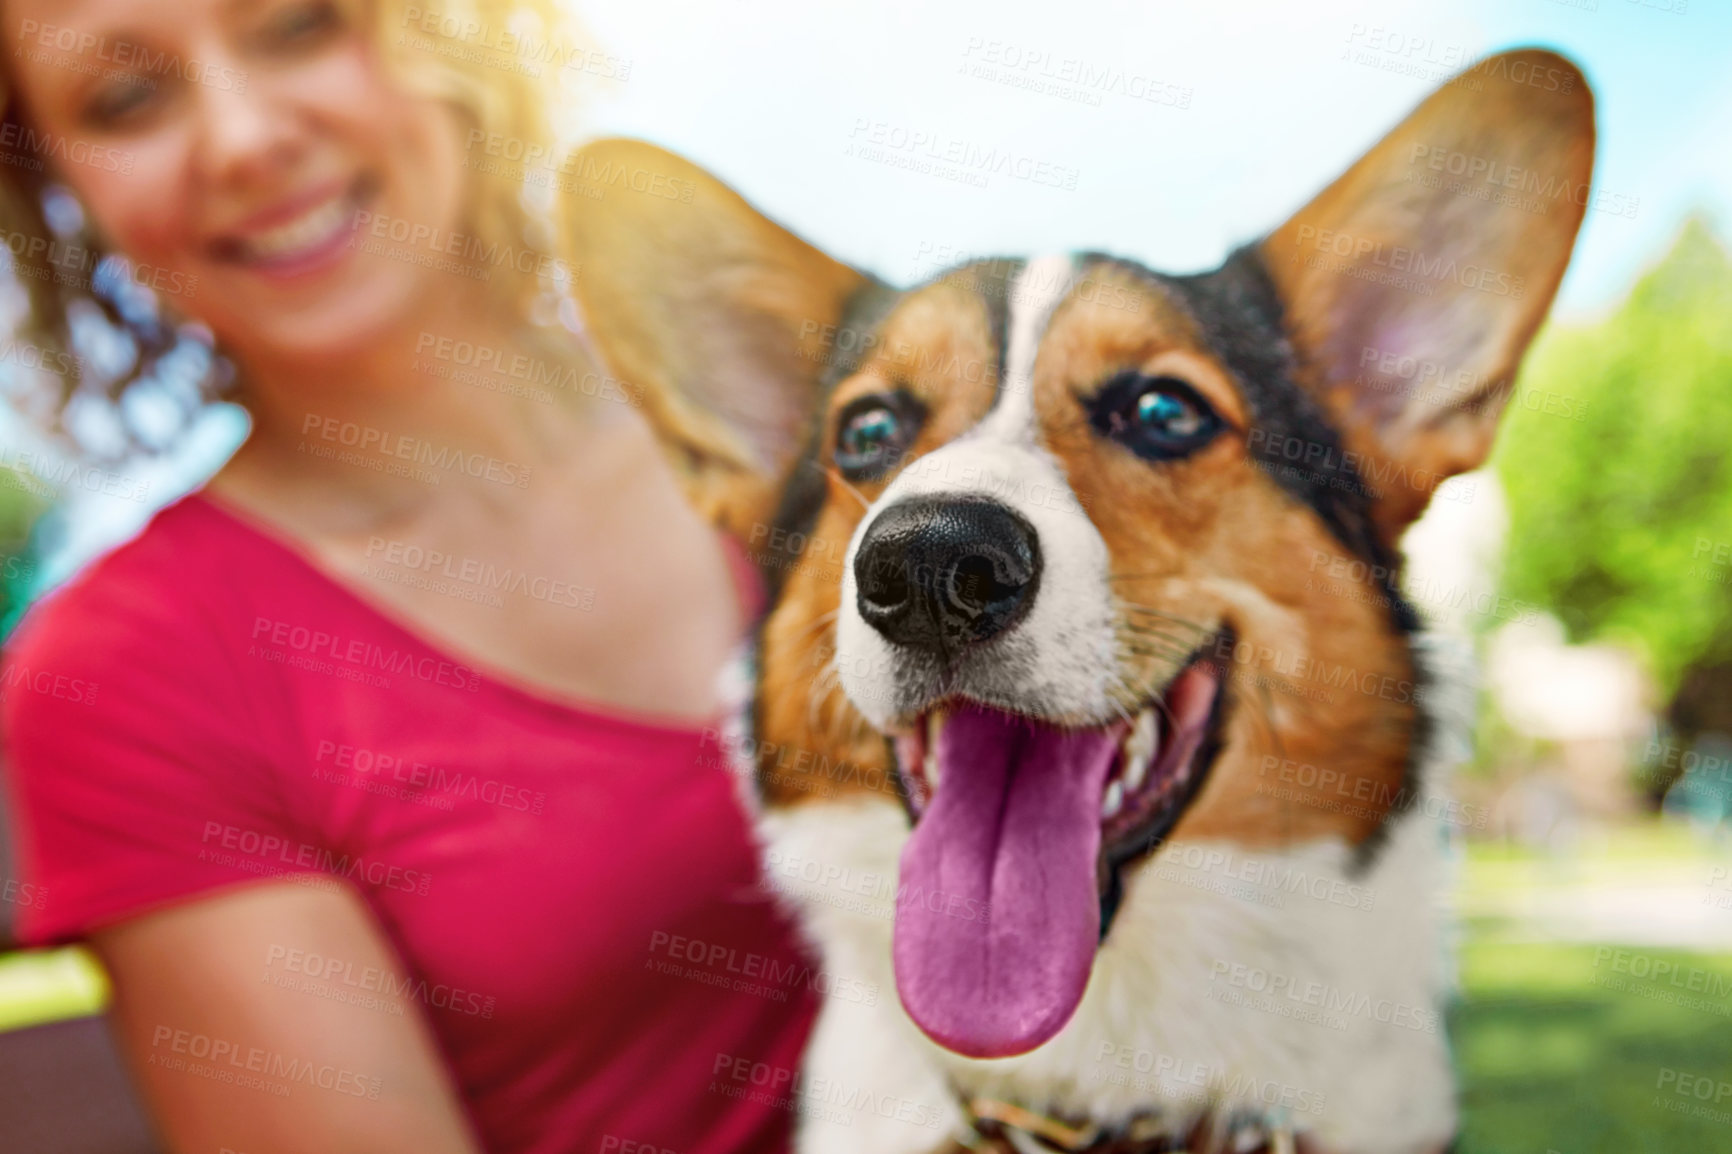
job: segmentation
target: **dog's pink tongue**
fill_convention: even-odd
[[[1070,1018],[1086,987],[1099,936],[1099,901],[1096,872],[1101,830],[1100,799],[1122,735],[1115,730],[1067,731],[968,704],[951,713],[938,739],[939,785],[902,854],[893,953],[899,996],[914,1021],[934,1040],[969,1057],[1000,1057],[1030,1051],[1056,1034]]]

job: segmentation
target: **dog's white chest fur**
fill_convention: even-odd
[[[1467,676],[1441,677],[1432,651],[1432,733],[1420,778],[1427,786],[1413,810],[1394,822],[1388,842],[1367,871],[1353,870],[1347,846],[1327,841],[1260,851],[1207,843],[1171,842],[1128,878],[1124,900],[1075,1016],[1059,1035],[1028,1055],[991,1061],[965,1059],[930,1043],[908,1019],[896,996],[890,949],[897,863],[909,829],[900,808],[884,797],[821,801],[764,814],[760,824],[770,879],[798,910],[802,924],[839,988],[875,990],[875,998],[825,999],[798,1092],[802,1154],[913,1154],[938,1148],[963,1130],[958,1093],[996,1098],[1052,1114],[1113,1123],[1160,1107],[1180,1119],[1212,1106],[1291,1120],[1333,1154],[1419,1154],[1442,1147],[1455,1129],[1455,1105],[1441,1009],[1449,980],[1439,937],[1443,828],[1435,816],[1444,768],[1459,756],[1470,694]]]

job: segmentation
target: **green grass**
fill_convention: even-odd
[[[1732,955],[1633,947],[1649,964],[1669,962],[1684,985],[1623,973],[1594,945],[1520,940],[1531,927],[1510,919],[1504,907],[1511,896],[1559,894],[1564,888],[1643,881],[1702,884],[1706,862],[1726,859],[1672,828],[1644,824],[1585,845],[1566,858],[1492,845],[1476,845],[1469,850],[1457,896],[1467,940],[1460,957],[1463,996],[1449,1017],[1464,1110],[1461,1154],[1702,1154],[1732,1150],[1732,1123],[1666,1111],[1655,1104],[1656,1097],[1688,1107],[1696,1101],[1656,1085],[1665,1068],[1732,1082]],[[100,1011],[107,986],[95,964],[80,950],[57,950],[0,956],[0,1030]],[[1732,1096],[1717,1104],[1732,1118]]]
[[[1462,954],[1463,999],[1450,1018],[1461,1087],[1464,1127],[1461,1154],[1596,1154],[1600,1152],[1674,1154],[1732,1150],[1732,1123],[1668,1112],[1655,1104],[1657,1098],[1688,1106],[1696,1101],[1657,1086],[1663,1068],[1732,1081],[1732,956],[1643,948],[1630,953],[1672,964],[1681,981],[1700,984],[1698,990],[1613,971],[1614,961],[1590,945],[1473,943]],[[1624,990],[1596,984],[1596,980],[1628,983]],[[1722,1099],[1719,1107],[1732,1119],[1732,1099]],[[1676,1005],[1663,999],[1673,995],[1698,1004]]]

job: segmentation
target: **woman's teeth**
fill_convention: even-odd
[[[347,193],[332,198],[283,225],[253,233],[241,239],[241,249],[245,258],[257,261],[278,261],[299,256],[322,247],[349,228],[353,215],[352,199]]]

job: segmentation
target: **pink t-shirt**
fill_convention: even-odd
[[[308,562],[298,551],[197,494],[162,511],[143,533],[33,608],[7,648],[2,719],[22,869],[34,900],[19,909],[25,941],[57,942],[161,906],[274,876],[359,889],[399,951],[403,972],[388,975],[273,948],[245,978],[387,1014],[411,1003],[428,1016],[489,1154],[622,1150],[629,1141],[687,1154],[785,1150],[791,1126],[786,1096],[761,1093],[797,1068],[820,981],[763,888],[716,727],[670,724],[556,700],[443,652]],[[505,579],[499,596],[557,596],[583,612],[581,590]],[[498,575],[454,569],[446,581],[464,597],[487,592]],[[747,597],[762,596],[738,549],[731,551]],[[291,1084],[291,1094],[333,1092]]]

